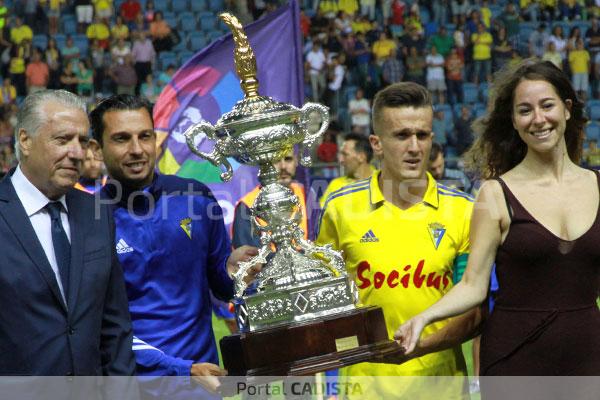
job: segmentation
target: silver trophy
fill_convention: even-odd
[[[311,166],[310,151],[329,124],[328,107],[314,103],[307,103],[300,109],[290,104],[282,103],[258,94],[258,82],[256,78],[256,59],[241,25],[234,16],[224,13],[219,16],[232,31],[235,45],[234,58],[237,71],[245,97],[218,120],[215,126],[205,122],[190,127],[185,134],[188,145],[193,153],[209,161],[222,170],[221,178],[228,182],[234,173],[227,157],[232,157],[244,164],[258,166],[261,189],[251,209],[251,220],[260,236],[261,245],[258,255],[247,262],[240,263],[238,272],[234,275],[236,316],[242,332],[254,331],[261,328],[297,321],[304,321],[323,316],[355,309],[358,298],[358,292],[354,283],[347,275],[341,253],[332,249],[330,245],[320,247],[304,239],[304,233],[300,226],[302,212],[298,198],[289,188],[278,183],[278,173],[274,165],[298,144],[300,151],[300,163],[305,166]],[[215,147],[209,154],[196,149],[195,139],[199,134],[215,141]],[[258,263],[265,264],[250,288],[244,280],[250,267]],[[314,133],[309,128],[316,116],[320,121],[320,125]]]

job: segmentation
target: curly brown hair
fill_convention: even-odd
[[[465,155],[465,163],[466,167],[484,179],[494,178],[513,168],[523,160],[527,152],[527,146],[522,140],[513,126],[513,105],[515,89],[520,82],[526,80],[541,80],[552,84],[563,103],[570,99],[572,103],[570,111],[571,117],[566,123],[565,138],[568,154],[573,162],[579,163],[582,153],[582,146],[585,135],[585,126],[587,119],[584,109],[584,104],[577,96],[567,75],[550,62],[527,59],[513,67],[509,67],[499,72],[494,78],[494,82],[490,90],[490,103],[486,115],[476,120],[472,126],[476,136],[475,142]]]

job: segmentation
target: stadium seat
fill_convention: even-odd
[[[204,48],[207,44],[207,40],[205,36],[202,32],[194,32],[190,34],[189,41],[189,49],[192,51],[197,51]]]
[[[195,16],[190,12],[182,12],[179,18],[181,30],[185,32],[192,32],[196,31],[197,27],[197,20]]]
[[[177,56],[179,64],[180,65],[182,65],[192,58],[195,53],[191,51],[186,51],[188,50],[177,53]]]
[[[56,42],[57,47],[60,49],[61,49],[66,46],[66,35],[61,33],[56,33],[58,34],[53,35],[53,37]]]
[[[465,103],[476,103],[478,100],[478,88],[476,84],[470,83],[464,83],[463,86],[463,98]]]
[[[595,121],[599,121],[600,119],[600,104],[596,102],[588,102],[588,108],[589,116],[590,120]]]
[[[475,103],[473,109],[473,114],[475,118],[478,118],[482,116],[486,113],[486,108],[485,104],[481,103]]]
[[[207,10],[208,8],[207,0],[192,0],[191,3],[191,11],[196,12],[194,13],[199,13]]]
[[[425,7],[419,7],[420,15],[420,20],[423,25],[425,25],[430,22],[431,18],[431,16],[428,9]]]
[[[173,46],[172,51],[176,52],[181,51],[188,50],[189,40],[188,35],[183,32],[179,32],[181,40],[180,41],[177,45]]]
[[[174,52],[166,51],[159,53],[158,60],[159,58],[160,68],[165,71],[167,67],[172,64],[177,66],[178,59],[177,61],[177,57]]]
[[[69,14],[68,14],[61,17],[63,29],[63,32],[68,35],[72,35],[77,33],[77,22],[74,16]]]
[[[173,12],[178,13],[184,12],[185,11],[189,11],[190,9],[188,0],[172,0],[171,8]],[[192,0],[193,3],[194,0]]]
[[[88,53],[89,43],[88,38],[83,34],[77,34],[72,36],[73,40],[75,46],[79,48],[80,53],[81,57],[87,57]]]
[[[213,30],[206,33],[207,37],[210,42],[214,41],[218,39],[225,34],[221,31],[217,30]]]
[[[588,140],[592,140],[594,139],[600,142],[600,125],[596,122],[591,122],[587,125],[586,130],[586,136]]]
[[[169,11],[169,4],[168,0],[155,0],[154,3],[154,9],[157,11],[162,11],[163,13]]]
[[[481,99],[485,102],[487,102],[489,94],[489,86],[487,82],[484,82],[479,84],[479,95]]]
[[[178,25],[178,20],[176,15],[172,12],[165,12],[163,18],[169,25],[171,28],[175,28],[176,29]]]
[[[209,10],[215,13],[219,13],[223,11],[224,11],[225,6],[224,5],[224,1],[222,0],[209,0]]]
[[[47,47],[48,42],[48,38],[46,35],[42,34],[37,34],[39,35],[34,35],[32,39],[32,46],[37,48],[41,48],[44,52]]]
[[[437,22],[433,21],[431,21],[424,25],[424,32],[426,37],[428,38],[434,35],[438,30],[438,26]]]
[[[217,21],[217,18],[215,14],[211,13],[201,13],[200,16],[200,24],[202,31],[209,31],[215,29]]]

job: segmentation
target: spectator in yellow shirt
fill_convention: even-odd
[[[40,4],[46,3],[47,7],[48,27],[48,33],[51,35],[58,33],[58,23],[60,15],[61,7],[65,4],[65,0],[40,0]]]
[[[115,25],[111,27],[111,34],[113,41],[117,41],[118,39],[122,39],[127,40],[129,37],[129,30],[128,26],[123,23],[123,19],[121,16],[117,16],[116,19]]]
[[[487,32],[484,24],[480,22],[477,26],[477,32],[471,35],[471,39],[473,46],[474,74],[474,83],[479,83],[482,79],[483,75],[488,82],[491,82],[491,49],[493,42],[493,38],[491,34]]]
[[[16,100],[17,94],[15,86],[12,83],[10,77],[5,77],[0,88],[0,105],[2,106],[14,103]]]
[[[95,9],[95,16],[99,17],[102,19],[108,19],[112,16],[113,10],[113,1],[111,0],[92,0],[93,5],[94,3]]]
[[[392,50],[396,50],[397,46],[393,39],[389,39],[389,38],[386,32],[381,32],[378,40],[373,43],[372,51],[374,55],[376,61],[378,65],[382,65],[384,61],[390,54]]]
[[[27,39],[31,41],[33,37],[33,33],[31,29],[28,25],[24,24],[20,17],[15,17],[15,25],[10,31],[10,41],[16,45],[20,45],[23,40]]]
[[[100,47],[107,49],[109,45],[109,41],[110,33],[108,26],[104,23],[98,15],[95,15],[93,23],[89,25],[86,31],[86,35],[90,42],[94,40],[98,40]]]
[[[572,74],[572,79],[573,85],[580,99],[584,101],[586,99],[589,86],[588,78],[590,70],[590,56],[588,51],[584,47],[584,42],[582,38],[579,38],[576,43],[576,49],[570,52],[568,58]]]

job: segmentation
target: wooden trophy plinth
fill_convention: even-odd
[[[252,332],[236,334],[224,337],[220,340],[220,345],[224,366],[230,376],[275,376],[308,375],[375,359],[380,359],[404,352],[396,342],[389,340],[381,307],[361,307],[354,310],[323,317],[304,322],[285,324]]]

